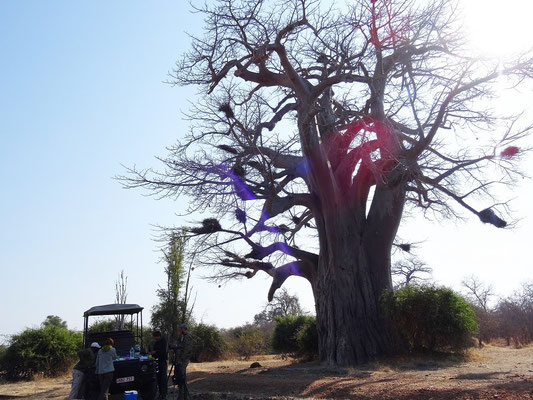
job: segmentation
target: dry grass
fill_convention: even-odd
[[[272,355],[254,357],[247,361],[238,359],[207,363],[190,364],[188,371],[190,389],[196,399],[222,399],[217,393],[224,393],[225,399],[262,399],[281,398],[290,399],[315,398],[373,400],[393,399],[400,400],[422,399],[426,400],[491,399],[533,399],[533,347],[518,349],[510,347],[487,346],[481,349],[474,349],[462,355],[432,357],[424,356],[393,358],[353,368],[333,368],[316,363],[298,363]],[[70,374],[54,379],[39,378],[29,382],[0,384],[0,398],[7,396],[23,397],[28,400],[48,399],[65,400],[70,388]],[[260,368],[249,368],[255,360],[261,364]]]

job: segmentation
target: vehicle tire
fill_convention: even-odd
[[[157,392],[157,385],[154,379],[148,383],[143,386],[140,390],[140,395],[142,400],[155,400]]]

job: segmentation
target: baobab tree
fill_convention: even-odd
[[[269,300],[291,275],[309,280],[315,298],[320,359],[331,364],[348,365],[360,363],[395,350],[394,334],[380,312],[380,295],[391,287],[391,250],[406,207],[459,216],[465,211],[477,215],[482,222],[505,228],[506,203],[490,196],[497,185],[513,183],[517,176],[516,161],[523,152],[515,142],[530,130],[513,119],[502,119],[482,101],[496,97],[490,86],[503,79],[515,86],[533,73],[531,54],[501,62],[473,57],[457,22],[458,14],[452,1],[438,0],[422,6],[413,0],[355,0],[343,8],[329,7],[317,0],[220,0],[196,10],[205,16],[205,35],[192,38],[192,45],[171,74],[173,85],[196,85],[202,93],[187,115],[191,129],[161,160],[165,168],[159,171],[131,168],[124,180],[126,187],[146,187],[154,196],[189,196],[191,212],[210,214],[199,226],[188,229],[196,244],[197,260],[216,268],[214,275],[219,279],[252,278],[261,270],[272,277]]]

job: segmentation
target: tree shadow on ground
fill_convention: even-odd
[[[394,399],[399,400],[453,400],[492,399],[497,398],[509,400],[513,399],[533,399],[533,382],[527,379],[505,383],[497,382],[486,382],[500,373],[484,374],[478,378],[474,378],[474,374],[464,374],[469,376],[461,378],[459,376],[449,379],[478,379],[486,381],[481,387],[467,388],[462,387],[459,383],[452,388],[418,387],[411,387],[412,382],[405,382],[392,378],[388,378],[363,382],[356,382],[349,378],[332,381],[320,381],[300,393],[303,397],[316,398],[341,399],[374,400]],[[380,386],[386,382],[390,381],[391,385]]]
[[[328,367],[315,362],[302,363],[279,367],[246,368],[230,371],[223,367],[220,372],[191,371],[188,376],[190,390],[200,398],[212,398],[241,399],[239,398],[266,399],[276,396],[290,397],[373,400],[390,399],[406,400],[411,399],[488,399],[495,395],[500,398],[511,399],[533,398],[533,383],[524,377],[516,376],[512,382],[501,383],[506,372],[471,372],[458,374],[451,369],[449,375],[445,369],[456,367],[467,361],[465,357],[457,356],[435,358],[422,357],[398,358],[372,363],[354,368],[342,368]],[[430,370],[432,374],[443,374],[442,382],[449,382],[440,386],[427,378]],[[513,397],[498,394],[512,391]],[[413,381],[412,374],[420,373]],[[467,386],[460,381],[472,383]],[[484,393],[492,393],[488,398]]]
[[[37,398],[37,397],[41,399],[59,397],[64,397],[64,388],[60,387],[57,387],[44,391],[36,393],[21,395],[4,395],[0,394],[0,400],[11,399],[18,399]]]
[[[254,393],[259,392],[266,395],[299,395],[315,381],[326,378],[337,378],[344,377],[349,380],[365,381],[371,377],[374,372],[389,367],[387,362],[373,363],[354,368],[342,368],[325,366],[317,362],[308,362],[279,367],[246,368],[230,371],[222,367],[220,371],[210,372],[192,371],[188,374],[191,390],[195,390],[221,392],[228,391],[240,393]],[[399,364],[404,368],[412,368],[404,362]],[[411,367],[419,370],[420,365]],[[436,364],[429,367],[434,368]]]

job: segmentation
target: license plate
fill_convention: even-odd
[[[130,376],[130,377],[117,378],[116,381],[116,383],[120,383],[133,382],[134,380],[134,376]]]

